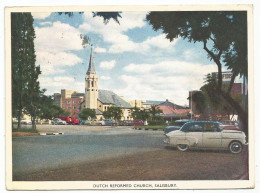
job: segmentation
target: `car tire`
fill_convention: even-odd
[[[242,152],[243,147],[241,143],[238,141],[234,141],[230,143],[229,148],[230,152],[234,154],[238,154]]]
[[[177,147],[178,150],[183,151],[183,152],[188,150],[188,148],[189,148],[187,144],[178,144]]]

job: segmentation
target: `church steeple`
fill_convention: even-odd
[[[91,52],[89,61],[89,65],[88,69],[87,74],[95,74],[96,73],[93,60],[93,56],[92,45],[91,46]]]
[[[89,62],[89,66],[86,74],[85,81],[85,106],[86,108],[97,109],[98,91],[98,78],[97,74],[95,70],[93,58],[93,53],[92,44],[91,46],[91,50]]]

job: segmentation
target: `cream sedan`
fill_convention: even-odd
[[[185,124],[178,130],[167,133],[164,142],[168,145],[175,146],[181,151],[185,151],[191,148],[215,149],[229,150],[233,154],[241,153],[243,146],[247,144],[246,141],[246,136],[244,132],[235,130],[223,130],[221,123],[212,121],[193,121]]]

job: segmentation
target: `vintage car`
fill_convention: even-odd
[[[52,120],[51,123],[53,125],[67,125],[66,121],[62,120],[58,118],[56,118]]]
[[[188,122],[181,127],[180,130],[176,130],[166,134],[164,141],[167,145],[170,145],[178,148],[178,150],[183,151],[194,148],[215,149],[219,149],[228,150],[232,153],[241,153],[243,146],[247,144],[246,141],[246,136],[244,132],[235,130],[224,130],[221,123],[213,121],[192,121]]]
[[[165,127],[164,130],[164,134],[166,134],[170,132],[175,130],[179,130],[181,127],[182,126],[186,123],[190,121],[193,121],[188,119],[183,119],[181,120],[176,120],[174,123],[174,125],[170,125]]]

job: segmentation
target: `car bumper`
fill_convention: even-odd
[[[163,140],[163,141],[165,144],[169,144],[170,142],[169,138],[167,137],[166,136]]]

